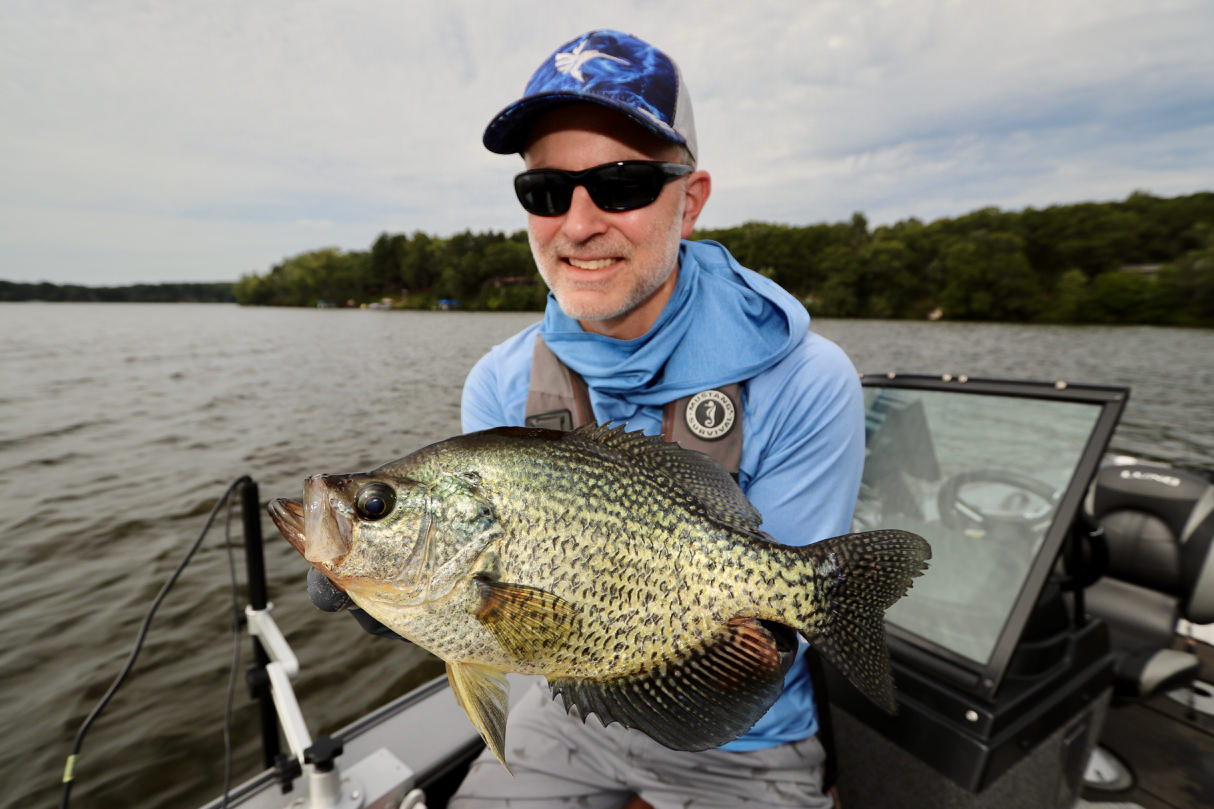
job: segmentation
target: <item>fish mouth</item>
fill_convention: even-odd
[[[276,498],[269,505],[269,513],[282,535],[311,565],[324,567],[327,575],[343,562],[350,549],[353,526],[349,518],[335,510],[331,501],[331,481],[340,479],[317,475],[305,480],[304,502]]]
[[[304,530],[304,505],[297,501],[280,498],[270,501],[268,508],[269,515],[284,538],[302,555],[306,555],[305,547],[306,541]]]

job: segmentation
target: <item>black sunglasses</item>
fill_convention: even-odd
[[[595,205],[604,211],[617,212],[637,209],[650,205],[657,199],[667,182],[694,171],[691,166],[677,163],[633,160],[608,163],[575,172],[553,169],[538,169],[521,172],[514,179],[515,191],[523,207],[530,213],[541,216],[556,216],[566,213],[570,208],[573,191],[578,184],[584,186]]]

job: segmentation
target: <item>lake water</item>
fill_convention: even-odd
[[[299,497],[303,478],[312,473],[362,471],[459,431],[459,394],[464,375],[483,351],[536,319],[538,315],[259,309],[220,305],[0,304],[0,615],[0,807],[52,805],[75,732],[122,666],[148,606],[201,529],[207,512],[232,480],[247,473],[259,482],[262,498]],[[844,346],[860,370],[941,373],[1129,384],[1134,391],[1112,449],[1189,468],[1214,468],[1214,331],[1129,327],[1062,327],[871,321],[815,321],[815,329]],[[131,678],[90,731],[75,772],[74,807],[192,806],[216,795],[222,784],[222,716],[232,648],[228,565],[221,526],[213,532],[161,607]],[[329,616],[312,609],[303,588],[305,565],[265,519],[267,565],[276,618],[301,659],[302,674],[295,683],[311,732],[326,732],[442,671],[413,647],[368,637],[346,616]],[[260,769],[259,734],[242,679],[236,699],[236,782]]]

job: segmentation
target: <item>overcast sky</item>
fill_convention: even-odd
[[[699,225],[718,228],[753,220],[801,224],[842,221],[861,210],[873,224],[956,215],[984,206],[1017,209],[1088,200],[1120,200],[1137,189],[1168,197],[1214,188],[1214,6],[1212,0],[807,0],[584,3],[474,0],[84,2],[3,0],[0,11],[0,279],[98,285],[183,280],[228,280],[265,271],[286,256],[326,246],[366,250],[381,232],[513,231],[526,225],[509,186],[520,161],[485,152],[479,138],[488,119],[519,95],[530,74],[558,45],[591,28],[610,27],[634,33],[661,47],[679,63],[692,94],[703,166],[713,175],[713,194]]]

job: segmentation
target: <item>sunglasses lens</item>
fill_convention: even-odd
[[[530,171],[517,175],[514,182],[516,194],[524,209],[533,214],[543,216],[554,216],[566,212],[570,206],[574,183],[561,173],[549,171]]]
[[[586,187],[592,199],[599,208],[608,211],[624,211],[637,209],[653,203],[660,194],[666,179],[660,168],[653,164],[631,164],[607,166],[598,169],[586,182]]]
[[[657,199],[667,181],[692,171],[691,167],[676,164],[636,161],[607,164],[578,172],[544,169],[526,171],[516,176],[514,182],[517,197],[527,212],[541,216],[557,216],[567,212],[571,204],[573,190],[578,184],[585,187],[596,206],[605,211],[616,212],[633,210],[650,205]]]

